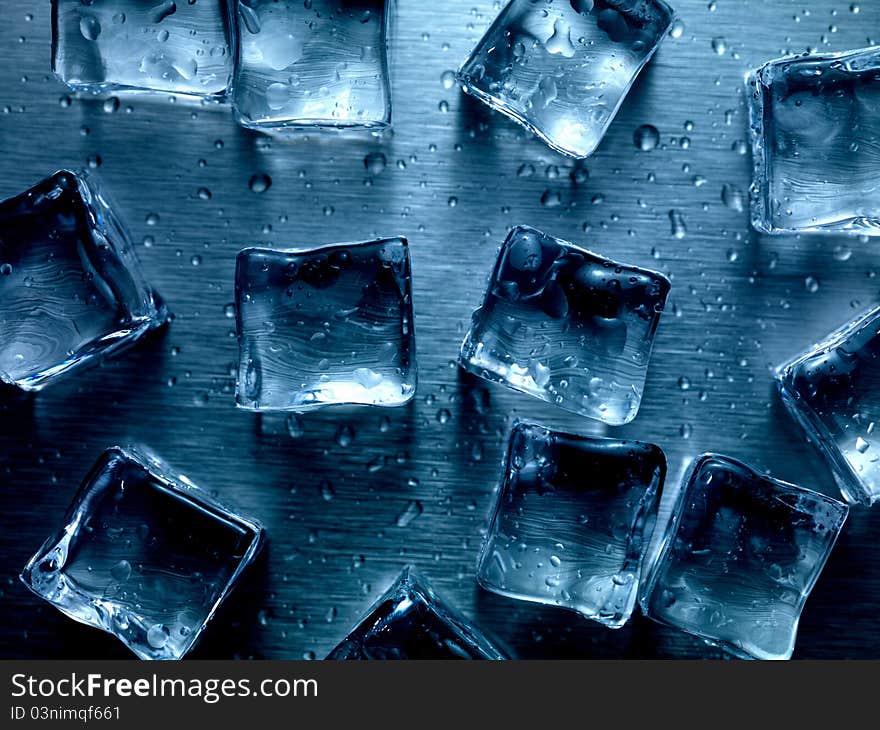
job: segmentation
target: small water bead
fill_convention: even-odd
[[[722,37],[714,37],[711,42],[712,48],[718,56],[723,55],[726,51],[726,40]]]
[[[455,85],[456,81],[454,72],[450,70],[446,70],[441,76],[441,82],[444,89],[451,89]]]
[[[80,31],[82,35],[86,40],[93,41],[97,40],[101,32],[100,22],[94,16],[88,15],[82,15],[79,25]]]
[[[162,649],[167,643],[170,636],[167,628],[161,624],[155,624],[147,631],[147,640],[150,646],[156,649]]]
[[[637,128],[634,133],[634,143],[637,149],[644,151],[649,151],[653,150],[658,146],[660,139],[660,134],[658,130],[654,125],[646,124]]]
[[[104,101],[103,105],[103,109],[105,113],[115,113],[119,109],[120,103],[119,99],[116,97],[110,97]]]
[[[353,443],[355,436],[355,432],[351,427],[346,425],[339,428],[336,433],[335,440],[339,446],[345,448],[349,446]]]
[[[156,213],[152,212],[147,214],[145,221],[148,226],[154,226],[158,224],[160,220],[160,216]]]
[[[205,187],[200,187],[197,192],[199,199],[207,201],[212,199],[212,194],[210,190]]]
[[[387,163],[387,157],[381,152],[374,152],[365,156],[364,161],[364,168],[372,175],[379,175],[386,169]]]
[[[817,292],[820,287],[819,281],[813,276],[808,276],[805,280],[805,287],[809,293],[813,293]]]
[[[249,187],[252,192],[259,193],[264,193],[271,187],[272,181],[268,175],[264,173],[257,173],[252,176],[249,181]]]

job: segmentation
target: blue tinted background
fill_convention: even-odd
[[[400,1],[394,87],[394,135],[384,140],[313,139],[284,143],[238,129],[227,109],[134,97],[108,113],[100,101],[62,102],[66,90],[49,74],[50,5],[5,1],[0,31],[0,196],[14,195],[55,169],[101,156],[100,172],[130,226],[144,268],[177,316],[166,333],[122,357],[24,402],[5,398],[0,421],[0,612],[0,654],[9,657],[126,657],[121,643],[73,622],[26,592],[15,578],[24,562],[57,526],[82,477],[104,446],[129,440],[145,442],[198,483],[261,519],[270,531],[270,548],[238,596],[216,619],[194,656],[287,658],[324,657],[407,562],[414,562],[454,604],[525,657],[716,656],[698,641],[638,617],[617,633],[562,611],[512,601],[481,592],[473,582],[475,560],[510,421],[517,415],[566,429],[652,440],[668,452],[672,484],[685,460],[708,449],[727,453],[786,480],[836,495],[830,473],[784,412],[772,386],[771,369],[877,299],[880,242],[845,238],[765,238],[750,232],[747,212],[724,205],[723,185],[747,192],[750,173],[742,76],[747,69],[786,50],[840,50],[868,45],[880,26],[880,4],[863,0],[856,15],[847,1],[676,0],[682,26],[662,45],[583,173],[508,121],[444,84],[444,72],[455,70],[500,8],[492,0]],[[234,254],[259,242],[283,247],[401,234],[411,239],[421,384],[414,402],[404,409],[308,414],[294,440],[282,420],[235,411],[232,395],[237,348],[227,307],[232,301]],[[506,230],[517,222],[530,224],[619,260],[660,269],[674,284],[661,322],[640,415],[626,428],[611,429],[461,374],[452,362]],[[857,509],[804,611],[796,657],[880,656],[876,616],[880,584],[880,512]],[[659,128],[662,145],[650,152],[637,151],[632,134],[646,122]],[[369,174],[363,158],[379,151],[388,159],[384,172]],[[257,172],[272,176],[272,188],[260,195],[247,184]],[[688,229],[682,239],[672,235],[670,211],[679,211]],[[355,433],[349,446],[334,439],[343,425]],[[408,509],[421,514],[400,528],[396,518]]]

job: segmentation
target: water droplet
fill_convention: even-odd
[[[166,644],[169,638],[169,633],[166,627],[161,624],[155,624],[147,631],[147,640],[150,646],[156,649],[162,649]]]
[[[157,24],[162,22],[166,18],[175,13],[177,9],[176,3],[169,0],[164,1],[153,8],[150,12],[148,18],[151,23]]]
[[[83,15],[80,20],[79,28],[82,35],[86,40],[93,41],[97,40],[101,32],[101,27],[98,19],[90,15]]]
[[[264,173],[257,173],[252,176],[249,181],[249,187],[252,192],[259,193],[264,193],[271,187],[272,181],[268,175]]]
[[[338,445],[344,448],[351,445],[355,437],[355,431],[349,426],[346,425],[339,428],[336,433],[335,440]]]
[[[722,188],[721,198],[724,204],[729,208],[738,212],[742,212],[744,209],[744,195],[742,191],[733,185],[725,184]]]
[[[637,128],[634,133],[634,141],[636,148],[645,151],[650,151],[656,148],[660,140],[660,135],[658,130],[654,125],[646,124]]]
[[[717,55],[723,55],[726,51],[726,40],[722,37],[714,37],[711,42],[712,49],[714,50]]]
[[[809,293],[813,293],[817,292],[820,286],[819,282],[816,278],[812,276],[808,276],[805,280],[805,287]]]
[[[859,453],[864,454],[868,450],[870,446],[869,442],[868,442],[860,437],[858,437],[855,444],[855,448]]]
[[[118,582],[124,582],[130,577],[132,570],[131,564],[126,560],[120,560],[110,569],[111,577]]]
[[[686,222],[685,221],[682,214],[674,209],[669,211],[669,216],[671,227],[671,232],[674,237],[678,239],[683,239],[687,232]]]
[[[441,76],[441,82],[444,89],[451,89],[455,84],[455,73],[450,70],[446,70]]]
[[[395,522],[396,525],[401,528],[406,527],[419,517],[423,512],[423,506],[418,500],[411,500],[406,505],[402,511],[397,516]]]
[[[365,156],[364,161],[365,169],[372,175],[378,175],[385,170],[387,163],[387,158],[382,152],[374,152]]]

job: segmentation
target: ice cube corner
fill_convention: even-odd
[[[358,624],[328,656],[329,660],[394,660],[443,659],[502,660],[507,658],[505,652],[472,623],[459,614],[437,595],[432,586],[411,566],[407,566],[392,585],[367,612]]]

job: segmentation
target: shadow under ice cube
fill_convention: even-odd
[[[189,650],[262,545],[263,530],[257,522],[231,512],[182,477],[172,475],[156,459],[116,447],[106,450],[86,478],[58,533],[48,539],[25,567],[20,577],[27,587],[73,619],[115,635],[141,659],[179,659]]]
[[[277,410],[306,411],[332,405],[353,404],[397,407],[408,402],[415,393],[417,378],[411,294],[411,275],[408,245],[402,237],[360,243],[338,244],[313,249],[279,251],[255,247],[239,252],[236,268],[236,303],[240,361],[236,401],[239,406],[251,410]]]
[[[427,582],[411,567],[406,567],[395,582],[367,613],[357,626],[326,658],[332,660],[388,660],[445,659],[500,660],[506,659],[505,653],[500,649],[476,627],[441,600]]]
[[[511,434],[504,474],[478,564],[478,580],[484,588],[509,597],[568,608],[614,629],[625,625],[635,606],[644,558],[656,519],[658,500],[666,472],[666,458],[660,448],[648,443],[584,437],[553,431],[538,425],[516,423]]]
[[[765,476],[729,457],[705,453],[690,467],[641,598],[642,611],[650,618],[695,635],[742,658],[789,659],[793,653],[800,614],[849,513],[846,505],[821,494]]]
[[[876,307],[832,333],[822,342],[780,368],[777,373],[777,382],[784,404],[824,455],[844,496],[849,502],[870,505],[880,500],[880,439],[874,434],[875,424],[880,418],[880,307]]]
[[[128,234],[93,175],[60,171],[18,196],[0,203],[0,380],[35,392],[58,376],[124,348],[167,320],[167,312],[160,298],[145,282]]]
[[[766,63],[747,77],[754,171],[751,193],[751,215],[753,227],[764,233],[830,232],[880,236],[880,187],[876,183],[880,160],[880,49],[872,48],[844,53],[783,58]]]
[[[673,23],[674,11],[660,0],[512,0],[502,11],[458,72],[463,89],[528,128],[557,151],[576,158],[586,158],[596,149],[640,71],[651,58]]]
[[[511,230],[498,257],[482,306],[474,312],[471,327],[462,344],[459,361],[463,368],[479,376],[552,403],[564,409],[614,425],[629,423],[638,413],[655,333],[671,285],[667,279],[657,272],[615,262],[532,228],[519,226]]]
[[[220,99],[226,95],[233,75],[233,58],[226,0],[171,1],[167,0],[53,0],[53,29],[52,68],[59,78],[75,91],[100,95],[122,91],[153,91]]]
[[[391,124],[391,96],[388,51],[396,0],[265,0],[231,0],[236,4],[239,44],[233,95],[234,112],[240,125],[269,132],[281,132],[298,128],[359,128],[381,130]]]

